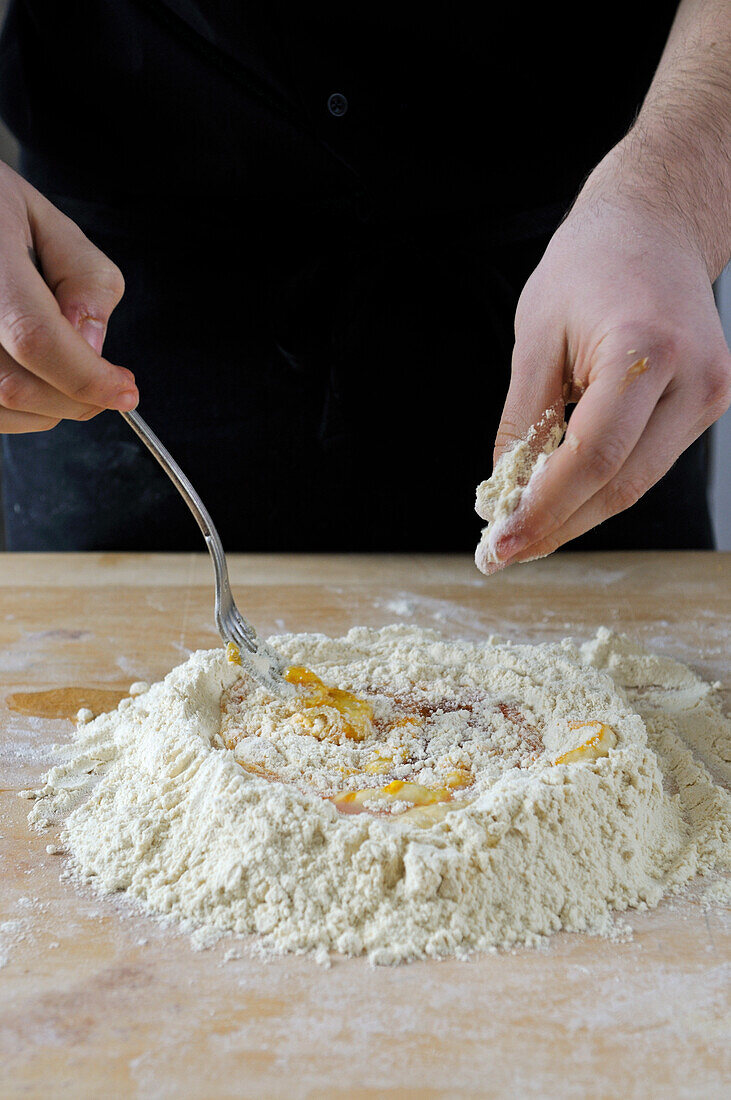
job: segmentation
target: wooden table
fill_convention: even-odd
[[[0,1095],[59,1097],[545,1097],[720,1097],[729,1094],[729,921],[689,896],[625,918],[633,936],[624,942],[560,933],[545,948],[478,957],[469,962],[419,963],[392,969],[371,967],[365,960],[335,959],[327,970],[304,958],[258,959],[247,953],[247,942],[224,939],[209,951],[193,952],[188,938],[135,912],[122,896],[100,900],[60,879],[64,860],[45,851],[54,835],[30,832],[18,790],[36,785],[51,757],[50,744],[70,737],[71,723],[21,716],[4,706],[8,693],[72,685],[126,688],[132,680],[159,678],[195,648],[215,646],[210,568],[204,555],[0,555],[0,965]],[[695,553],[558,556],[484,580],[466,558],[436,556],[396,557],[238,556],[231,573],[240,604],[262,630],[340,632],[352,625],[412,620],[452,636],[481,637],[490,632],[525,641],[590,636],[602,622],[627,631],[659,651],[686,660],[708,677],[730,683],[731,555]]]

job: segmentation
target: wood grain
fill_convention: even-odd
[[[46,852],[55,835],[30,832],[18,790],[36,785],[52,757],[50,745],[70,737],[71,723],[16,714],[4,705],[7,694],[77,686],[124,691],[133,680],[157,680],[193,648],[215,646],[209,562],[203,555],[0,555],[0,964],[0,1096],[119,1097],[715,1097],[729,1094],[729,920],[718,908],[704,910],[693,894],[622,918],[633,936],[622,943],[562,933],[544,947],[457,961],[375,970],[362,960],[335,959],[328,970],[300,957],[263,961],[248,953],[248,943],[227,938],[208,951],[194,952],[187,937],[133,911],[122,896],[100,900],[62,880],[63,858]],[[586,639],[601,622],[627,631],[656,650],[689,662],[706,676],[730,684],[731,555],[693,553],[561,555],[484,580],[466,557],[237,555],[231,565],[239,604],[262,630],[343,631],[352,625],[412,620],[453,636],[551,640],[571,634]]]

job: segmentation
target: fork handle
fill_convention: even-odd
[[[229,582],[227,566],[220,538],[209,513],[199,495],[186,475],[167,449],[142,417],[135,411],[119,413],[144,443],[173,482],[194,516],[203,535],[214,565],[217,581],[228,586]]]
[[[241,649],[248,650],[252,660],[247,662],[247,668],[256,679],[276,695],[281,695],[289,686],[281,676],[281,658],[261,640],[252,625],[241,615],[235,605],[231,592],[225,555],[221,541],[209,513],[192,484],[164,445],[136,411],[119,413],[153,455],[179,491],[194,516],[203,535],[213,563],[215,575],[215,615],[217,627],[224,641],[233,641]],[[231,630],[231,618],[235,623],[235,629]]]
[[[189,479],[164,445],[140,415],[136,411],[120,412],[122,417],[144,443],[174,483],[193,514],[206,541],[210,538],[218,538],[217,532],[209,513]],[[222,565],[225,571],[225,561]]]

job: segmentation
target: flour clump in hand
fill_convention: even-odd
[[[524,438],[518,440],[500,456],[490,478],[479,484],[476,493],[475,511],[490,524],[484,529],[475,554],[475,561],[480,571],[487,572],[490,566],[500,562],[496,548],[497,541],[505,531],[506,525],[525,497],[534,488],[536,480],[547,460],[560,444],[566,429],[562,414],[556,407],[546,410],[538,422],[530,427]]]

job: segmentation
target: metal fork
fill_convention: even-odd
[[[272,693],[281,696],[292,693],[293,688],[282,676],[287,662],[259,637],[255,629],[240,613],[234,601],[231,591],[225,554],[220,537],[205,506],[189,480],[169,452],[139,414],[133,411],[119,413],[151,452],[173,482],[194,516],[203,535],[213,563],[215,578],[215,618],[218,630],[224,642],[234,644],[239,651],[243,668]]]

